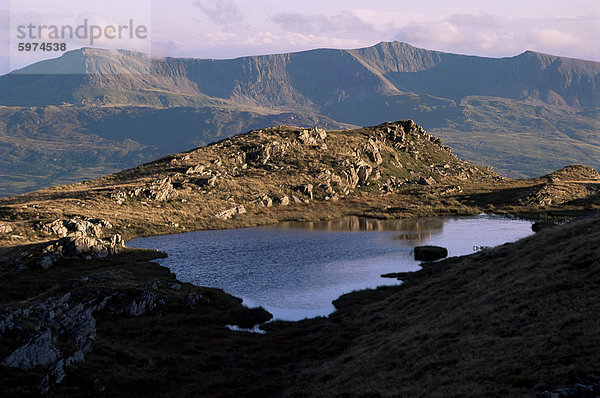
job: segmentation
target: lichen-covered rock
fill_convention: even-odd
[[[309,183],[297,187],[297,191],[302,193],[304,195],[308,196],[308,197],[311,201],[313,198],[313,185]]]
[[[13,228],[11,226],[3,224],[0,224],[0,234],[5,234],[9,233],[13,231]]]
[[[186,174],[188,175],[193,174],[198,174],[203,172],[206,166],[199,164],[198,165],[190,167],[186,170]]]
[[[258,198],[257,203],[258,204],[265,207],[272,207],[273,205],[273,200],[268,195],[264,194],[263,194]]]
[[[227,220],[231,218],[235,215],[238,214],[242,214],[246,213],[246,209],[243,205],[239,205],[232,208],[225,210],[222,211],[214,215],[215,217],[223,220]]]
[[[247,161],[253,162],[257,162],[264,165],[270,160],[271,156],[271,146],[267,144],[268,145],[261,145],[257,147],[252,148],[246,152],[245,157]]]
[[[379,165],[383,163],[383,159],[380,152],[380,144],[373,140],[374,139],[369,139],[365,145],[363,149],[369,158],[375,165]]]
[[[159,180],[149,185],[144,191],[147,198],[157,201],[166,201],[175,197],[177,193],[172,183],[172,178],[168,177],[161,180]]]
[[[284,206],[285,206],[289,205],[290,201],[289,197],[285,195],[279,199],[279,205]]]
[[[358,167],[357,171],[358,179],[358,184],[362,184],[366,183],[370,176],[373,170],[371,166],[367,164]]]
[[[419,180],[418,179],[417,184],[422,185],[427,185],[429,186],[434,185],[437,183],[435,179],[432,177],[425,177],[421,176]]]
[[[128,307],[127,307],[125,312],[131,316],[138,317],[143,315],[156,309],[157,305],[157,300],[158,296],[154,291],[144,290],[140,296],[134,299]]]
[[[79,233],[86,236],[99,237],[102,235],[102,229],[107,228],[112,228],[111,222],[101,219],[92,219],[77,217],[62,220],[60,219],[45,224],[40,227],[40,230],[45,233],[61,237],[65,237],[71,233]]]
[[[325,140],[327,136],[326,132],[322,129],[316,127],[309,130],[303,130],[298,133],[298,139],[302,144],[307,145],[317,145],[321,141]]]
[[[60,259],[65,257],[82,256],[89,259],[94,258],[98,259],[103,258],[109,255],[118,253],[120,249],[124,247],[124,242],[120,234],[116,234],[107,239],[101,239],[86,235],[81,232],[76,232],[58,240],[44,249],[38,263],[42,268],[47,269],[53,265]]]
[[[346,187],[351,189],[356,187],[358,184],[360,179],[358,175],[357,171],[353,165],[348,169],[343,171],[342,174],[343,182]]]

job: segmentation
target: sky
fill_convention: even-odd
[[[290,52],[318,48],[356,48],[370,46],[382,41],[402,41],[417,47],[454,53],[494,57],[514,56],[528,50],[569,57],[600,61],[600,0],[504,0],[500,1],[458,0],[451,1],[435,0],[408,1],[400,0],[313,0],[293,1],[271,0],[258,1],[238,0],[138,0],[137,10],[150,16],[149,48],[154,56],[213,58],[232,58],[249,55]],[[0,0],[0,75],[11,70],[11,54],[10,39],[15,33],[10,27],[11,13],[11,0]],[[111,6],[109,1],[65,0],[53,0],[50,4],[57,10],[69,10],[78,7],[105,7],[105,11],[122,17],[128,14]],[[13,12],[16,4],[34,7],[37,0],[13,0]]]

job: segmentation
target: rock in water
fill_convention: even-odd
[[[534,222],[531,227],[533,232],[538,232],[544,229],[550,228],[556,226],[557,224],[551,221],[541,221],[537,222]]]
[[[414,248],[414,259],[418,261],[433,261],[444,258],[448,256],[448,252],[446,248],[441,247],[437,246],[418,246]]]

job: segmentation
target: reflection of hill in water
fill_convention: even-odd
[[[374,219],[355,216],[348,216],[336,220],[319,222],[308,222],[304,223],[292,222],[279,223],[277,227],[329,231],[403,231],[403,234],[397,235],[397,239],[416,240],[420,240],[429,237],[434,233],[441,232],[445,222],[449,219],[440,217],[385,220]]]
[[[403,234],[395,235],[393,239],[398,240],[409,241],[412,243],[417,243],[425,240],[426,239],[431,238],[433,234],[431,231],[421,231],[423,232],[411,233],[407,233]]]

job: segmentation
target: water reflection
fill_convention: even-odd
[[[414,232],[416,233],[410,236],[419,236],[423,231],[434,232],[441,232],[445,223],[449,218],[438,217],[399,219],[384,220],[354,216],[347,216],[339,219],[330,221],[308,222],[283,222],[278,224],[273,228],[302,229],[324,231],[393,231]]]

